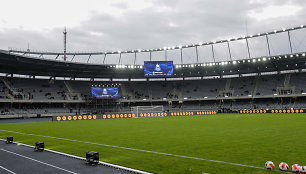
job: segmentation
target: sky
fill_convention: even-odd
[[[10,48],[19,49],[27,49],[45,51],[63,51],[63,29],[67,27],[67,52],[84,52],[131,50],[146,49],[167,47],[239,37],[245,35],[302,25],[306,25],[306,0],[300,0],[187,0],[88,0],[84,1],[62,0],[11,0],[1,2],[0,11],[0,49],[6,50]],[[280,34],[276,36],[271,36],[271,49],[274,55],[288,52],[288,44],[286,34]],[[306,29],[292,33],[294,52],[306,51]],[[250,40],[251,53],[253,57],[264,56],[267,52],[264,40],[260,38]],[[233,57],[238,59],[247,56],[244,41],[231,44]],[[221,44],[215,47],[217,60],[228,59],[227,47]],[[194,49],[185,49],[184,54],[184,63],[191,63],[196,61]],[[199,48],[200,61],[210,61],[212,56],[208,47]],[[169,59],[179,62],[179,55],[177,51],[169,52]],[[164,60],[164,53],[155,53],[153,60]],[[133,59],[132,55],[125,55],[121,63],[129,63]],[[105,63],[113,63],[118,61],[118,54],[114,58],[108,57]],[[139,55],[138,62],[148,59],[148,55]],[[101,61],[101,57],[89,60],[94,62]],[[73,61],[84,61],[88,59],[83,57]]]

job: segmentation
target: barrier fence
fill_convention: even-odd
[[[61,116],[56,116],[52,117],[52,120],[55,121],[65,121],[84,120],[88,120],[105,119],[132,118],[136,118],[153,117],[157,117],[176,116],[183,116],[202,115],[210,115],[218,113],[215,111],[189,111],[187,112],[158,112],[152,113],[154,112],[144,113],[139,113],[138,115],[130,113],[119,113],[95,115],[81,115]]]
[[[302,109],[274,109],[270,110],[240,110],[239,113],[242,114],[247,114],[251,113],[255,114],[262,113],[305,113],[306,111],[306,110]]]

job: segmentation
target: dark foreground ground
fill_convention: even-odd
[[[63,174],[70,173],[99,174],[125,174],[129,172],[102,165],[92,166],[86,165],[84,160],[77,159],[58,154],[45,151],[43,152],[35,152],[32,148],[14,144],[7,144],[3,141],[0,141],[0,174],[43,174]]]

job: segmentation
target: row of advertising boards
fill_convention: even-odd
[[[62,116],[63,115],[53,117],[53,121],[64,121],[83,120],[87,120],[106,119],[125,118],[136,118],[153,117],[157,117],[176,116],[183,116],[202,115],[210,115],[218,113],[215,111],[189,111],[187,112],[167,112],[143,113],[139,113],[138,116],[136,114],[130,113],[119,113],[96,115],[80,115]]]
[[[257,113],[305,113],[306,110],[302,109],[275,109],[271,110],[241,110],[238,112],[242,114]]]

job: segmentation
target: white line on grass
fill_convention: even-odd
[[[168,156],[178,157],[182,158],[198,160],[205,161],[220,163],[232,165],[246,167],[260,169],[265,169],[264,167],[260,167],[249,165],[242,164],[229,162],[224,161],[207,159],[203,158],[193,157],[182,155],[169,154],[169,153],[158,152],[147,150],[139,149],[124,147],[113,145],[103,144],[91,142],[82,141],[80,140],[76,140],[64,138],[55,137],[42,135],[35,134],[31,134],[19,132],[6,130],[0,130],[1,131],[9,132],[14,133],[26,135],[36,136],[40,137],[44,137],[49,138],[56,139],[69,141],[96,145],[110,147],[123,149],[136,151],[143,152],[151,153],[156,154]]]
[[[13,154],[27,159],[43,164],[57,169],[73,174],[77,174],[77,173],[64,169],[60,167],[55,166],[51,164],[46,163],[32,158],[26,156],[13,152],[3,149],[0,149],[1,150],[5,152]]]
[[[4,166],[0,166],[0,168],[1,168],[6,171],[12,174],[16,174],[16,173],[3,167]]]

